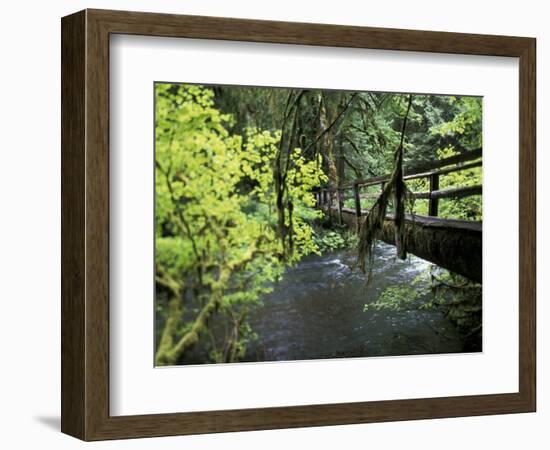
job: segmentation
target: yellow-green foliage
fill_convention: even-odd
[[[281,133],[248,129],[244,136],[230,134],[227,129],[231,125],[232,117],[215,109],[212,90],[199,86],[190,85],[156,84],[156,154],[155,158],[156,220],[155,232],[157,289],[166,289],[173,300],[182,304],[186,292],[192,292],[195,299],[209,307],[196,311],[196,318],[187,323],[180,323],[183,315],[189,316],[190,311],[184,307],[174,307],[171,314],[167,305],[158,304],[163,315],[180,324],[171,330],[165,329],[157,354],[157,363],[173,363],[187,348],[187,342],[196,343],[196,335],[206,332],[209,320],[203,320],[201,312],[212,318],[219,309],[229,318],[246,315],[247,306],[258,301],[259,295],[269,290],[269,283],[275,281],[284,269],[282,244],[277,237],[273,166]],[[297,147],[292,153],[288,179],[288,195],[294,205],[293,225],[294,251],[289,262],[298,261],[303,255],[318,251],[309,221],[321,212],[312,210],[314,199],[311,189],[326,179],[317,161],[306,161]],[[235,319],[237,336],[248,329],[245,322]],[[232,355],[242,355],[242,340],[246,338],[240,335],[240,341],[231,343],[241,349]],[[196,330],[195,334],[188,340],[182,330]]]
[[[482,138],[481,128],[482,104],[481,98],[477,97],[461,97],[458,99],[452,95],[449,99],[449,104],[457,106],[457,111],[452,120],[440,123],[432,127],[430,131],[434,134],[445,136],[464,135],[469,132],[473,133],[470,144],[477,146],[481,146]]]
[[[464,333],[481,332],[482,294],[481,285],[470,281],[446,270],[431,266],[430,268],[422,272],[409,284],[397,284],[384,289],[377,298],[364,305],[364,312],[389,310],[393,311],[418,310],[427,310],[440,309]]]
[[[482,197],[479,195],[459,199],[442,199],[439,203],[439,216],[446,218],[457,218],[469,220],[482,220]],[[440,177],[440,189],[456,187],[464,187],[478,185],[482,185],[482,167],[476,167],[460,171],[452,172]],[[437,150],[438,159],[443,159],[448,158],[457,154],[452,147],[446,147],[448,148]]]
[[[444,218],[453,218],[469,220],[482,220],[482,199],[480,195],[455,199],[439,199],[438,216]],[[454,172],[440,176],[439,185],[440,190],[451,188],[473,186],[482,184],[482,167],[472,168]],[[429,191],[429,184],[427,178],[422,179],[414,179],[407,182],[408,189],[414,192]],[[422,199],[417,199],[414,203],[414,213],[421,215],[428,215],[428,200]],[[451,145],[447,147],[436,151],[437,159],[442,160],[458,154]]]

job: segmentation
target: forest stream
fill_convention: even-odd
[[[262,298],[263,304],[250,313],[250,325],[259,338],[248,343],[246,354],[242,361],[275,361],[367,356],[385,356],[464,352],[464,341],[455,326],[438,310],[371,310],[363,312],[365,303],[374,302],[388,286],[409,284],[431,264],[410,254],[404,262],[395,258],[395,247],[379,242],[376,247],[371,284],[367,285],[366,276],[357,269],[353,269],[356,259],[356,253],[343,250],[325,254],[321,256],[311,255],[305,258],[294,267],[287,269],[281,281],[275,284],[273,291]],[[191,364],[204,359],[203,350],[198,346],[183,363]]]
[[[482,350],[481,228],[482,212],[482,97],[421,94],[166,83],[155,83],[155,365],[162,366],[194,364],[273,361],[472,352]],[[360,217],[359,234],[351,222],[351,230],[331,222],[326,213],[329,206],[340,205]],[[372,259],[371,279],[356,266],[357,257]],[[406,213],[424,218],[429,227],[408,219]],[[442,265],[438,267],[411,254],[419,254]],[[449,219],[448,225],[436,229],[431,226]],[[383,217],[394,214],[393,225]],[[396,242],[397,248],[380,242]],[[404,261],[395,258],[409,253]]]

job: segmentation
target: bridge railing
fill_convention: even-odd
[[[482,194],[482,185],[469,186],[440,189],[439,182],[441,176],[481,166],[482,149],[480,148],[462,154],[412,167],[405,167],[403,180],[429,179],[429,190],[424,192],[413,192],[413,197],[417,199],[425,199],[429,200],[428,211],[428,216],[437,217],[439,200],[447,198],[462,198]],[[385,184],[390,178],[390,174],[366,179],[358,179],[353,182],[343,184],[335,188],[322,188],[315,193],[317,206],[332,209],[335,202],[338,209],[339,222],[342,223],[342,213],[346,191],[353,191],[355,214],[358,218],[362,216],[361,199],[367,198],[376,199],[381,193],[371,193],[361,194],[361,188],[378,185],[383,189]]]

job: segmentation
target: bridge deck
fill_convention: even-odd
[[[414,215],[406,214],[405,217],[406,221],[413,222],[418,225],[426,227],[444,228],[462,230],[468,230],[481,233],[482,231],[482,221],[473,221],[458,219],[448,219],[437,217]],[[342,214],[352,215],[355,220],[355,210],[351,208],[342,208]],[[331,215],[335,214],[337,218],[338,211],[338,207],[332,207]],[[368,214],[368,210],[361,210],[361,216],[363,217]],[[385,219],[393,220],[393,215],[388,214]]]
[[[443,198],[462,198],[482,194],[482,185],[461,186],[444,189],[439,188],[439,178],[453,172],[457,172],[482,166],[482,148],[461,153],[442,160],[435,160],[413,168],[404,168],[404,180],[426,178],[429,182],[429,192],[413,192],[414,197],[428,199],[429,216],[406,215],[404,227],[405,246],[407,251],[433,263],[480,283],[482,279],[482,222],[453,219],[438,218],[438,201]],[[340,222],[354,228],[369,212],[360,208],[361,198],[377,198],[381,193],[361,193],[360,188],[377,185],[384,191],[384,184],[390,180],[391,176],[387,174],[365,180],[361,179],[333,188],[322,188],[316,193],[317,205],[323,210]],[[387,214],[379,235],[379,239],[395,246],[395,236],[394,217]],[[344,208],[345,191],[352,189],[355,208]]]

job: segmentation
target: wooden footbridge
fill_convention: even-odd
[[[459,155],[410,168],[404,168],[404,180],[420,179],[424,178],[429,179],[429,192],[413,192],[415,199],[427,199],[429,203],[427,216],[407,215],[405,223],[405,237],[407,251],[433,263],[480,283],[482,279],[482,222],[453,219],[446,219],[438,217],[439,200],[449,198],[461,198],[482,194],[482,185],[439,189],[439,180],[441,176],[451,173],[481,166],[482,149],[478,149]],[[357,180],[352,183],[344,184],[335,189],[322,189],[316,193],[317,205],[340,223],[358,229],[362,220],[369,212],[361,208],[361,199],[376,199],[380,193],[362,193],[363,188],[379,185],[383,190],[384,184],[389,180],[390,174],[363,180]],[[395,245],[393,215],[387,215],[379,238],[389,244]],[[344,201],[353,197],[354,208],[344,207]]]

